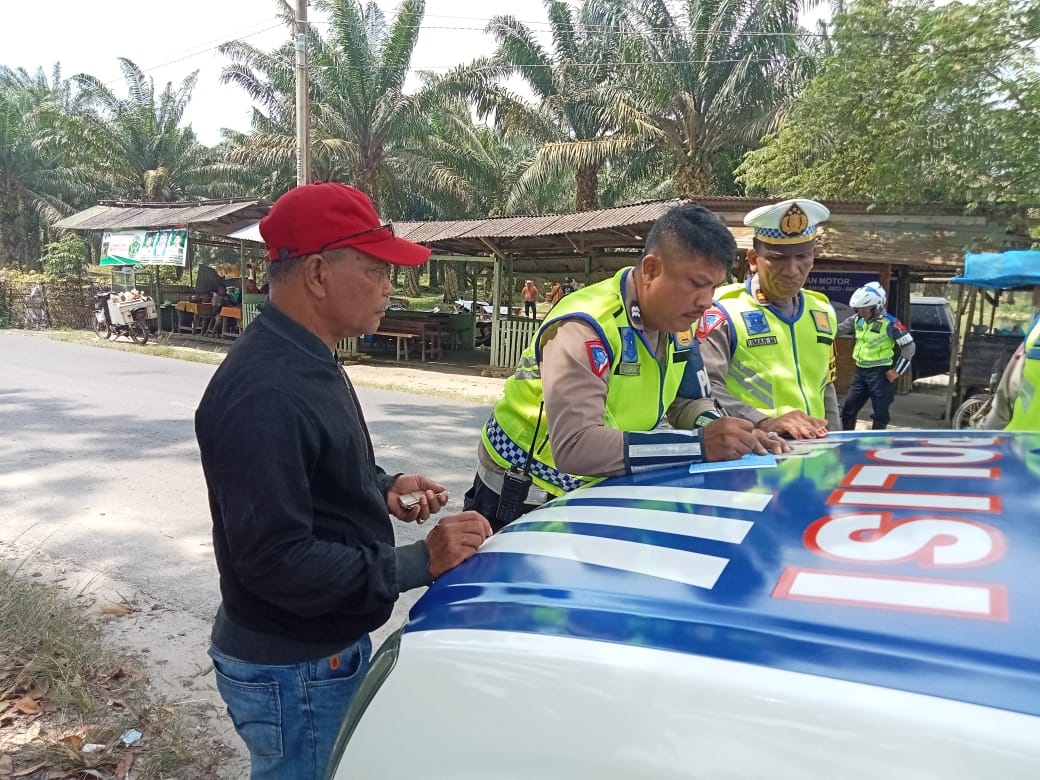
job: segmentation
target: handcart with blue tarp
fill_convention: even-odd
[[[962,332],[951,359],[950,380],[947,398],[953,427],[970,427],[972,419],[984,411],[992,389],[997,383],[1013,353],[1022,342],[1029,322],[1040,308],[1040,250],[1017,250],[997,253],[966,253],[963,275],[952,279],[953,283],[966,286],[959,298],[958,312],[965,311],[963,304],[966,293],[967,314],[960,324]],[[1031,291],[1033,311],[1022,323],[1001,323],[997,316],[1003,291]]]

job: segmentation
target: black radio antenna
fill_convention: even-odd
[[[540,403],[538,416],[534,432],[522,472],[525,476],[529,474],[534,452],[543,412],[544,406],[544,399]]]

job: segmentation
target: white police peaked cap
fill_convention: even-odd
[[[809,241],[816,237],[818,225],[830,217],[829,209],[817,201],[806,199],[790,199],[778,203],[757,208],[748,213],[744,219],[744,224],[754,228],[755,237],[764,243],[775,244],[794,244]]]

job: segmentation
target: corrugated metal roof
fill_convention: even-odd
[[[673,206],[683,201],[675,199],[663,201],[653,201],[569,214],[513,216],[469,220],[395,223],[395,233],[408,240],[424,243],[456,239],[497,238],[530,238],[600,231],[651,223]]]
[[[518,260],[529,260],[593,256],[599,261],[613,249],[640,250],[646,231],[667,209],[684,202],[697,202],[725,219],[741,250],[751,246],[752,230],[743,225],[743,216],[749,210],[772,201],[731,197],[709,197],[648,201],[570,214],[513,216],[479,219],[395,223],[396,235],[429,246],[438,252],[478,256],[491,254],[488,244]],[[899,263],[917,266],[944,265],[957,268],[966,248],[998,248],[1000,227],[981,215],[967,215],[955,207],[926,207],[910,213],[887,214],[859,204],[828,204],[833,216],[822,228],[821,247],[823,257],[864,262]],[[158,228],[184,226],[218,235],[227,235],[265,216],[271,204],[258,199],[169,204],[105,202],[60,221],[57,226],[72,229]]]
[[[476,219],[478,220],[466,220],[394,223],[395,235],[417,243],[431,243],[435,241],[456,238],[483,224],[486,220]]]
[[[105,202],[72,215],[58,222],[55,227],[76,230],[96,230],[186,227],[222,235],[232,232],[248,222],[257,220],[266,214],[272,204],[262,199],[202,201],[190,203],[149,203]]]

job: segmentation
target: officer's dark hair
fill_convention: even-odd
[[[681,204],[671,208],[655,222],[647,236],[644,255],[654,253],[661,245],[669,241],[677,248],[691,254],[699,254],[729,270],[733,265],[737,251],[736,240],[719,217],[704,207],[694,204]]]

